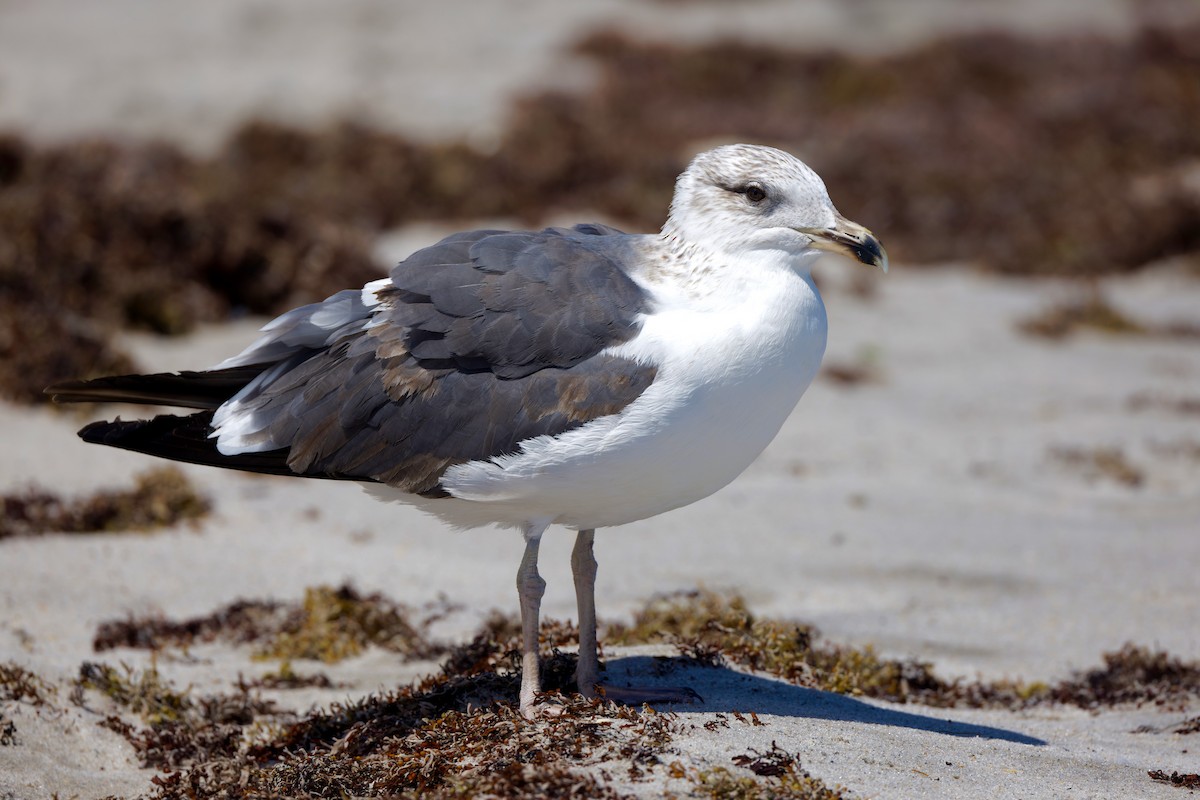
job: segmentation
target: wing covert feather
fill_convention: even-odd
[[[518,452],[522,441],[541,435],[556,435],[626,407],[655,380],[656,367],[602,352],[635,336],[649,299],[622,267],[629,250],[624,235],[602,225],[533,232],[465,231],[415,253],[391,271],[391,284],[377,291],[378,303],[364,323],[242,398],[239,413],[253,414],[262,430],[260,449],[288,448],[287,465],[297,473],[376,480],[431,497],[444,494],[437,481],[450,465]]]

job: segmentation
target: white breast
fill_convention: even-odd
[[[827,327],[824,307],[809,277],[776,268],[763,276],[740,274],[736,291],[715,302],[676,302],[662,295],[656,312],[645,319],[638,337],[611,352],[658,364],[657,380],[640,397],[621,412],[554,437],[545,436],[523,443],[520,454],[451,467],[441,482],[455,498],[419,504],[455,525],[469,526],[494,522],[513,526],[537,518],[581,529],[625,524],[694,502],[720,489],[739,475],[770,443],[817,372],[824,351]]]

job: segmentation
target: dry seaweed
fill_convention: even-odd
[[[17,730],[14,723],[0,714],[0,746],[9,746],[17,744]]]
[[[842,798],[847,790],[827,786],[802,768],[796,756],[776,746],[735,756],[731,767],[688,768],[672,760],[673,738],[684,725],[674,715],[624,708],[571,695],[576,658],[556,648],[576,641],[575,627],[551,619],[542,631],[545,688],[561,713],[531,723],[516,708],[519,685],[518,630],[512,619],[493,614],[471,640],[449,651],[438,674],[390,692],[339,702],[292,719],[251,695],[245,681],[232,696],[203,697],[175,690],[155,673],[85,664],[80,683],[100,691],[146,723],[142,728],[114,715],[102,723],[131,740],[143,764],[158,768],[153,796],[164,799],[291,796],[502,797],[624,797],[613,775],[625,784],[657,776],[686,781],[691,796],[721,798]],[[1200,665],[1132,646],[1106,656],[1104,666],[1055,685],[945,682],[934,677],[926,665],[887,661],[870,651],[820,644],[813,628],[753,617],[740,597],[698,591],[653,599],[627,626],[610,626],[608,642],[673,641],[717,659],[771,672],[806,686],[931,705],[1020,708],[1039,703],[1068,703],[1087,708],[1148,702],[1172,709],[1200,698]],[[750,726],[762,721],[737,714],[717,716],[704,727],[714,731],[736,719]]]
[[[1168,729],[1173,733],[1181,735],[1200,733],[1200,716],[1193,716]]]
[[[482,670],[477,660],[451,655],[439,675],[389,693],[336,704],[288,724],[274,725],[253,741],[231,735],[204,749],[180,734],[195,735],[198,727],[159,727],[144,731],[113,723],[145,754],[148,742],[154,742],[155,764],[166,770],[154,779],[156,798],[301,796],[332,797],[355,796],[462,798],[486,796],[523,798],[558,797],[615,799],[629,796],[614,786],[612,770],[620,770],[622,781],[638,782],[658,770],[674,775],[682,768],[664,763],[680,725],[673,715],[623,708],[575,697],[556,697],[560,714],[531,723],[515,708],[519,679],[510,651],[512,626],[507,619],[491,618],[472,640],[474,653],[487,652]],[[751,774],[721,783],[715,770],[694,775],[700,796],[838,798],[846,795],[826,788],[801,769],[795,757],[773,746],[767,753],[752,752],[734,761]],[[552,650],[547,661],[547,687],[552,693],[567,687],[574,659]],[[554,623],[542,632],[545,642],[555,642],[572,633],[570,626]],[[722,785],[736,786],[741,795],[713,793]]]
[[[1157,456],[1168,458],[1200,463],[1200,440],[1188,439],[1180,439],[1167,441],[1155,440],[1147,442],[1147,447],[1150,452]]]
[[[238,600],[207,615],[173,622],[160,616],[137,617],[101,622],[92,641],[96,652],[122,647],[156,650],[216,641],[258,645],[257,658],[315,659],[331,663],[359,654],[370,645],[396,652],[409,660],[432,658],[444,653],[447,647],[429,638],[429,626],[446,612],[443,600],[420,620],[413,621],[414,611],[377,593],[363,595],[349,585],[339,587],[319,586],[306,589],[303,602],[287,604],[273,601]]]
[[[35,706],[42,706],[48,702],[48,696],[55,692],[54,688],[27,669],[12,661],[0,662],[0,700],[20,702],[27,702]]]
[[[1061,703],[1093,708],[1132,703],[1151,703],[1172,706],[1200,696],[1200,665],[1133,645],[1105,655],[1103,666],[1055,684],[1005,681],[979,682],[941,679],[926,662],[883,658],[870,646],[854,647],[823,642],[813,626],[752,616],[741,596],[695,590],[653,597],[635,615],[632,624],[608,624],[602,638],[610,645],[668,642],[676,646],[681,658],[656,660],[656,669],[665,673],[682,664],[721,666],[728,663],[766,672],[802,686],[905,703],[947,706],[1022,708],[1037,703]],[[154,619],[104,623],[96,637],[97,650],[121,645],[156,648],[220,639],[237,643],[263,643],[260,651],[281,658],[347,654],[375,644],[413,659],[443,655],[441,678],[493,677],[490,700],[475,699],[475,705],[516,696],[515,672],[519,669],[519,627],[513,618],[493,613],[473,638],[451,648],[431,640],[425,622],[412,622],[410,610],[378,594],[362,597],[349,587],[309,589],[305,606],[239,601],[206,617],[175,623]],[[542,648],[549,653],[542,668],[548,689],[572,690],[575,657],[557,650],[578,643],[578,631],[571,623],[547,619],[540,632]],[[282,651],[295,647],[308,656],[281,656]]]
[[[1144,471],[1130,462],[1121,449],[1114,447],[1097,447],[1091,448],[1067,446],[1050,447],[1050,454],[1053,459],[1066,466],[1081,473],[1090,481],[1105,478],[1131,488],[1137,488],[1145,482]]]
[[[1153,651],[1148,648],[1127,644],[1118,651],[1103,654],[1103,666],[1084,672],[1038,692],[1035,698],[1038,702],[1050,702],[1068,704],[1090,709],[1127,704],[1137,705],[1152,704],[1167,709],[1181,709],[1200,698],[1200,663],[1186,661],[1162,651]]]
[[[1173,786],[1190,789],[1200,789],[1200,774],[1192,773],[1181,773],[1174,771],[1168,774],[1163,770],[1150,770],[1148,774],[1150,778],[1158,782],[1166,783]]]
[[[571,768],[619,756],[634,741],[660,742],[671,722],[663,715],[642,715],[626,710],[599,709],[598,704],[579,700],[564,702],[560,716],[532,726],[510,705],[473,706],[471,699],[485,696],[488,682],[477,676],[471,679],[447,679],[444,684],[368,700],[341,710],[337,737],[315,741],[308,736],[295,744],[286,732],[271,749],[254,751],[253,756],[269,767],[270,786],[289,794],[324,794],[334,787],[353,795],[370,785],[376,793],[437,792],[450,796],[495,793],[501,796],[538,796],[538,784],[573,785],[579,797],[604,789],[596,777],[575,773]]]
[[[197,492],[184,473],[174,467],[168,466],[147,471],[136,477],[135,488],[123,491],[99,491],[90,496],[70,501],[43,489],[34,488],[2,497],[4,514],[0,519],[0,538],[37,535],[53,532],[80,533],[134,531],[148,531],[177,524],[184,521],[194,523],[208,514],[212,503]]]
[[[125,664],[119,669],[107,664],[84,662],[76,683],[78,701],[83,704],[84,690],[98,691],[122,709],[139,716],[147,727],[139,728],[114,715],[109,715],[98,724],[122,735],[133,745],[142,766],[167,770],[197,763],[205,763],[234,757],[243,750],[251,726],[263,717],[282,720],[287,716],[278,711],[272,703],[249,693],[244,686],[238,694],[194,697],[189,692],[177,690],[153,668],[139,672]]]
[[[1099,294],[1093,293],[1085,299],[1052,306],[1034,316],[1021,320],[1017,328],[1028,335],[1049,339],[1060,340],[1082,329],[1092,330],[1114,335],[1135,335],[1148,333],[1146,327],[1130,319],[1112,306]]]
[[[262,688],[279,690],[307,688],[334,688],[334,683],[326,674],[318,672],[302,675],[295,671],[290,661],[284,660],[276,671],[266,673],[257,679],[246,681],[239,678],[238,686],[244,691],[254,688]]]
[[[194,703],[177,723],[121,731],[138,747],[144,761],[153,752],[155,765],[170,770],[154,778],[157,798],[238,797],[290,796],[507,797],[623,797],[601,773],[580,773],[579,767],[622,758],[647,768],[669,743],[676,724],[671,716],[620,709],[577,698],[562,700],[561,715],[534,724],[525,720],[515,708],[519,679],[507,653],[510,642],[492,640],[493,632],[507,633],[509,625],[491,622],[474,639],[492,641],[485,670],[464,661],[472,674],[456,674],[449,659],[441,674],[393,692],[335,704],[291,723],[260,726],[262,710],[253,708],[241,719],[242,732],[198,723],[212,720],[212,713],[196,716]],[[552,651],[547,664],[547,689],[565,688],[575,660]],[[246,725],[258,725],[258,735],[251,741]],[[197,733],[210,733],[197,746]],[[547,632],[549,640],[557,637],[553,626]]]
[[[76,683],[77,688],[98,691],[118,705],[140,716],[151,724],[177,720],[193,705],[186,693],[175,691],[160,675],[156,669],[152,668],[140,672],[125,664],[120,669],[104,663],[83,662]]]
[[[409,610],[377,593],[363,596],[346,584],[338,589],[324,586],[307,589],[300,613],[290,615],[286,625],[267,642],[258,653],[259,657],[288,659],[299,658],[315,659],[331,663],[361,653],[367,646],[372,645],[399,653],[408,659],[432,658],[443,652],[444,647],[429,640],[425,626],[411,623]]]
[[[80,316],[92,321],[169,333],[183,332],[200,320],[217,318],[237,309],[265,312],[344,288],[342,278],[376,276],[357,233],[328,213],[315,214],[297,200],[307,194],[296,186],[312,180],[297,162],[294,172],[268,185],[261,177],[286,154],[258,168],[246,146],[256,130],[251,126],[233,139],[219,159],[200,161],[164,144],[119,145],[95,140],[38,149],[9,138],[14,177],[0,187],[0,225],[7,245],[0,250],[0,281],[13,302],[44,301],[43,313]],[[311,184],[312,196],[327,187]]]
[[[1200,337],[1200,327],[1193,323],[1181,321],[1158,323],[1146,323],[1135,321],[1111,305],[1100,293],[1092,291],[1085,297],[1050,306],[1037,314],[1018,321],[1017,326],[1020,331],[1032,336],[1053,340],[1062,340],[1079,331],[1088,330],[1114,335],[1152,336],[1161,338],[1188,339]]]
[[[1179,735],[1187,735],[1196,733],[1200,733],[1200,716],[1193,716],[1185,719],[1181,722],[1164,726],[1142,725],[1134,729],[1132,733],[1169,733]]]
[[[101,652],[120,647],[157,650],[169,647],[182,647],[219,640],[239,644],[261,641],[284,627],[295,609],[278,602],[237,600],[208,615],[177,621],[168,620],[160,616],[135,617],[101,622],[93,638],[93,650]]]
[[[826,360],[821,366],[820,377],[842,387],[854,387],[866,384],[877,384],[883,382],[884,378],[880,362],[880,354],[877,348],[868,346],[861,349],[853,360],[839,361]]]
[[[623,797],[610,778],[619,766],[626,781],[639,781],[656,772],[689,782],[691,796],[722,798],[839,798],[847,796],[841,787],[830,787],[803,770],[796,756],[777,746],[736,756],[731,767],[686,768],[668,761],[673,736],[680,728],[674,717],[557,695],[561,714],[532,724],[514,708],[519,681],[516,626],[511,619],[493,615],[471,641],[449,652],[440,674],[390,693],[339,703],[292,721],[248,692],[250,684],[240,683],[238,694],[201,697],[174,689],[156,672],[85,663],[78,685],[102,693],[146,723],[141,728],[113,715],[101,723],[129,739],[143,765],[163,771],[154,779],[157,797],[373,796],[428,797],[513,796]],[[741,598],[700,591],[652,599],[629,626],[613,626],[606,638],[626,642],[672,639],[708,654],[823,689],[940,706],[961,705],[1021,708],[1036,704],[1063,703],[1090,709],[1126,704],[1153,703],[1168,709],[1183,708],[1200,697],[1200,665],[1134,646],[1106,655],[1103,666],[1054,685],[944,682],[935,678],[925,665],[888,661],[870,651],[820,644],[813,628],[754,618]],[[575,658],[554,648],[577,641],[574,626],[551,620],[542,632],[548,692],[570,691]],[[1190,776],[1162,772],[1156,779],[1187,787]],[[1185,734],[1196,721],[1189,718],[1170,730]],[[747,725],[759,722],[733,714]]]
[[[842,800],[849,796],[842,787],[829,787],[802,769],[798,757],[781,748],[773,740],[770,751],[762,752],[752,749],[748,753],[733,757],[734,764],[751,772],[755,777],[738,774],[724,767],[718,766],[703,770],[688,771],[680,765],[672,765],[675,775],[689,780],[692,785],[691,796],[711,798],[715,800]]]
[[[822,365],[820,374],[822,378],[843,387],[852,387],[880,381],[877,372],[868,365],[845,362],[827,362]]]
[[[1139,412],[1151,410],[1160,410],[1164,412],[1185,416],[1200,415],[1200,397],[1192,396],[1167,396],[1151,392],[1143,391],[1135,394],[1129,398],[1126,404],[1129,410]]]
[[[43,388],[68,376],[83,379],[109,374],[129,373],[136,369],[134,362],[110,341],[108,327],[94,324],[76,314],[64,313],[45,303],[52,302],[51,298],[19,296],[0,291],[0,399],[29,404],[45,402]]]

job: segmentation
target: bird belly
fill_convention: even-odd
[[[461,513],[513,526],[537,518],[581,529],[625,524],[695,502],[733,481],[770,443],[815,375],[825,347],[826,324],[823,305],[807,280],[796,298],[774,296],[752,315],[739,308],[722,314],[665,313],[647,320],[638,339],[624,346],[622,355],[645,358],[659,365],[658,379],[636,400],[620,412],[553,437],[547,436],[525,441],[517,454],[450,467],[441,482],[454,498],[487,508],[464,509],[453,499],[435,501],[426,508],[456,524]],[[790,298],[796,308],[775,308]]]

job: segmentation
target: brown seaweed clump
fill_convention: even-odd
[[[1200,328],[1194,322],[1178,321],[1162,323],[1147,323],[1134,320],[1112,306],[1098,291],[1092,290],[1085,297],[1050,306],[1037,314],[1019,321],[1017,326],[1021,333],[1050,340],[1062,340],[1079,331],[1089,330],[1111,335],[1151,336],[1163,338],[1186,339],[1200,338]]]
[[[608,800],[631,797],[622,787],[659,775],[685,781],[689,794],[704,797],[786,798],[829,800],[846,797],[842,789],[830,789],[802,768],[795,756],[778,748],[734,757],[734,767],[688,772],[671,759],[673,737],[683,729],[673,716],[559,695],[560,714],[533,723],[522,718],[516,706],[519,683],[511,621],[495,617],[469,642],[448,655],[440,674],[391,692],[333,704],[295,719],[247,692],[205,698],[175,690],[153,670],[140,673],[99,664],[83,665],[78,691],[98,691],[126,713],[137,715],[142,727],[114,714],[101,723],[129,739],[144,766],[156,767],[154,798],[318,796],[589,798]],[[552,694],[568,688],[575,659],[552,649],[547,659],[547,687]],[[571,634],[571,627],[552,622],[542,633],[548,644]]]
[[[0,397],[38,403],[43,387],[59,380],[133,371],[134,365],[107,341],[117,327],[169,334],[185,333],[201,321],[225,319],[235,312],[272,313],[378,277],[380,270],[371,263],[365,229],[296,201],[285,187],[264,188],[258,171],[244,168],[246,157],[237,138],[218,161],[197,160],[166,144],[117,144],[96,140],[38,148],[10,135],[0,138]],[[309,186],[312,195],[332,204],[320,186]],[[294,172],[288,186],[305,179]]]
[[[580,772],[578,768],[604,759],[637,757],[643,765],[657,762],[655,754],[668,744],[675,724],[670,716],[619,709],[600,710],[599,704],[580,701],[564,704],[564,714],[545,724],[528,723],[515,708],[518,679],[510,667],[503,642],[491,642],[487,668],[470,675],[443,673],[415,685],[314,711],[300,719],[288,716],[245,691],[233,696],[199,697],[172,689],[154,670],[143,672],[85,663],[79,687],[103,694],[124,711],[138,715],[143,728],[111,715],[103,724],[130,739],[144,765],[163,770],[154,780],[156,798],[229,797],[234,786],[237,797],[298,796],[503,797],[625,797],[601,777]],[[573,664],[553,665],[564,656],[551,657],[551,685],[560,687]],[[491,637],[486,627],[476,639]]]
[[[446,646],[431,639],[428,627],[444,612],[444,603],[417,620],[415,611],[378,593],[364,595],[348,584],[340,587],[320,586],[307,588],[302,603],[269,601],[237,600],[207,615],[176,621],[157,616],[137,617],[101,622],[92,641],[97,652],[123,647],[157,650],[218,641],[257,645],[256,657],[272,659],[313,659],[331,663],[357,655],[372,645],[401,654],[406,660],[433,658],[446,652]],[[288,682],[286,674],[278,676],[278,681]]]
[[[735,765],[749,771],[752,775],[739,774],[721,765],[701,770],[687,771],[677,764],[673,765],[674,774],[691,780],[693,796],[718,800],[840,800],[849,797],[843,787],[829,787],[803,769],[797,756],[781,748],[773,741],[770,750],[762,752],[752,749],[731,759]]]
[[[1152,770],[1147,773],[1152,780],[1181,788],[1190,789],[1200,789],[1200,774],[1194,773],[1181,773],[1174,771],[1168,774],[1163,770]]]
[[[55,692],[54,688],[32,672],[13,661],[0,662],[0,700],[14,702],[26,702],[38,707],[48,703],[48,697]]]
[[[56,693],[55,688],[27,669],[12,661],[0,662],[0,701],[6,704],[12,702],[22,702],[37,707],[48,705],[50,696]],[[11,746],[19,743],[17,725],[5,716],[6,707],[0,704],[0,746]]]
[[[518,628],[511,619],[494,614],[473,638],[447,652],[440,673],[413,685],[291,717],[249,693],[248,684],[233,696],[201,697],[174,689],[153,669],[142,672],[100,664],[84,664],[78,690],[98,692],[143,724],[112,714],[101,723],[129,739],[143,765],[157,768],[155,798],[224,798],[235,785],[239,797],[291,796],[502,797],[567,797],[616,799],[630,796],[619,787],[662,773],[685,781],[698,796],[829,798],[845,797],[803,771],[795,757],[782,751],[738,757],[733,768],[684,774],[670,759],[672,737],[681,729],[675,717],[558,695],[561,714],[534,723],[525,720],[516,708],[519,683]],[[542,630],[546,690],[553,694],[573,689],[574,656],[561,653],[556,647],[578,641],[575,627],[549,619]],[[189,634],[212,629],[207,623],[184,626]],[[738,795],[719,794],[721,787],[737,787]]]
[[[167,770],[176,769],[190,764],[235,758],[245,747],[245,739],[254,723],[265,720],[286,721],[290,716],[277,710],[273,703],[251,694],[245,689],[234,695],[193,696],[189,691],[178,690],[153,668],[139,672],[126,665],[119,669],[108,664],[85,662],[76,681],[73,698],[78,705],[85,705],[88,691],[98,692],[121,711],[138,717],[147,727],[139,728],[118,714],[109,714],[99,724],[121,734],[133,745],[142,766]]]
[[[1103,654],[1103,666],[1082,672],[1057,684],[1043,688],[1035,695],[1036,701],[1074,705],[1087,710],[1128,704],[1139,705],[1151,704],[1168,710],[1183,709],[1200,698],[1200,663],[1185,661],[1168,653],[1126,643],[1119,651]]]
[[[0,538],[39,535],[52,532],[81,533],[135,531],[148,531],[185,522],[196,523],[211,511],[211,501],[199,494],[181,470],[171,466],[146,471],[138,476],[134,489],[119,491],[99,491],[89,496],[69,501],[46,490],[35,488],[2,497],[3,515],[0,519]]]
[[[121,647],[156,650],[172,647],[186,648],[194,644],[208,643],[219,640],[237,644],[257,642],[269,637],[286,625],[288,619],[295,611],[282,603],[274,601],[237,600],[207,615],[176,621],[159,616],[128,617],[124,619],[101,621],[93,638],[93,648],[97,653]]]
[[[292,615],[259,652],[259,657],[287,659],[303,658],[320,660],[329,663],[359,654],[368,646],[373,645],[401,654],[407,659],[431,658],[443,652],[445,648],[429,639],[427,626],[411,622],[409,610],[377,593],[364,596],[347,585],[337,589],[323,586],[306,590],[300,613]]]
[[[1050,448],[1049,453],[1054,460],[1067,467],[1078,472],[1091,482],[1101,478],[1110,480],[1132,489],[1136,489],[1144,483],[1146,478],[1144,470],[1133,464],[1119,447],[1099,447],[1058,446]]]
[[[48,304],[52,298],[21,298],[0,292],[0,399],[28,404],[45,402],[44,388],[71,375],[82,379],[136,371],[133,361],[110,341],[110,329],[76,314],[63,313]]]
[[[1148,332],[1145,326],[1132,320],[1111,305],[1097,293],[1092,293],[1085,299],[1052,306],[1035,315],[1020,321],[1017,326],[1020,331],[1029,335],[1052,340],[1061,340],[1080,330],[1092,330],[1112,335],[1140,335]]]
[[[206,697],[176,689],[155,672],[85,663],[78,685],[80,703],[93,691],[109,699],[125,716],[111,715],[101,723],[129,739],[143,764],[161,770],[154,780],[155,798],[318,796],[471,797],[627,797],[632,784],[664,777],[690,796],[718,798],[794,798],[834,800],[848,796],[846,789],[826,784],[803,768],[796,756],[777,746],[734,756],[729,766],[685,767],[675,756],[674,739],[687,725],[674,715],[620,707],[571,695],[575,657],[556,648],[577,641],[574,626],[550,620],[542,630],[546,687],[561,713],[530,723],[516,709],[519,677],[517,629],[512,619],[493,615],[471,639],[448,650],[438,674],[395,690],[334,703],[298,716],[284,713],[252,693],[244,681],[235,694]],[[674,641],[687,661],[718,665],[728,661],[774,674],[804,686],[934,706],[981,706],[1016,709],[1047,703],[1066,703],[1089,709],[1151,702],[1165,709],[1181,708],[1200,699],[1200,665],[1132,645],[1105,656],[1103,666],[1058,683],[965,683],[939,680],[926,665],[886,660],[869,649],[822,644],[811,627],[752,616],[742,598],[700,590],[652,599],[628,626],[608,626],[606,642]],[[715,714],[703,727],[712,732],[736,719],[747,725],[763,725],[756,715]],[[1171,731],[1190,733],[1188,719]],[[1188,781],[1164,772],[1161,781]]]
[[[239,681],[239,685],[247,689],[253,688],[283,690],[307,688],[334,688],[335,684],[326,674],[319,672],[303,674],[296,672],[291,662],[284,660],[276,671],[268,672],[256,679]]]

